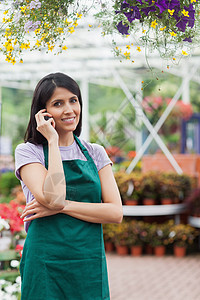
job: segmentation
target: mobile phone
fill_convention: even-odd
[[[48,116],[44,116],[44,118],[46,121],[50,119],[50,117]]]

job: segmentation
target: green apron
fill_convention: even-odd
[[[86,222],[62,213],[33,220],[30,224],[22,255],[20,266],[20,270],[22,281],[22,293],[21,300],[103,300],[110,300],[109,292],[106,261],[103,238],[102,225],[97,223]],[[79,139],[74,135],[75,140],[88,161],[79,160],[81,159],[63,161],[63,165],[66,183],[66,199],[80,202],[101,203],[101,185],[97,168],[85,147],[81,143]],[[43,145],[45,160],[45,167],[48,168],[48,144]]]

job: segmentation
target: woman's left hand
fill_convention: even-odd
[[[21,217],[23,220],[24,221],[31,221],[38,218],[54,215],[60,212],[57,210],[51,210],[44,206],[40,203],[34,198],[31,202],[26,205],[25,208],[22,213]],[[25,218],[26,217],[28,218]]]

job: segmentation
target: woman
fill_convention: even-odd
[[[45,76],[37,85],[33,97],[29,122],[25,137],[25,143],[18,145],[15,152],[16,170],[16,176],[20,179],[27,200],[27,204],[21,216],[24,220],[27,234],[20,266],[22,281],[22,300],[58,300],[65,299],[74,300],[78,299],[95,300],[110,299],[107,275],[107,271],[101,223],[120,223],[122,219],[122,208],[120,196],[111,168],[111,162],[102,146],[95,144],[88,143],[78,138],[81,132],[82,118],[82,102],[81,95],[78,85],[73,79],[62,73],[56,73]]]

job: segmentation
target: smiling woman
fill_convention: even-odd
[[[68,142],[66,138],[66,131],[74,131],[79,123],[81,107],[77,96],[65,88],[59,87],[57,87],[54,92],[51,98],[47,101],[46,105],[46,109],[50,116],[54,119],[55,123],[55,128],[56,130],[59,134],[59,145],[62,146],[68,146],[67,144]],[[62,140],[62,135],[64,138],[63,142]]]
[[[20,268],[22,280],[22,300],[72,299],[95,300],[110,300],[102,227],[101,223],[120,223],[123,217],[121,200],[111,167],[112,163],[108,157],[103,146],[86,142],[80,138],[82,119],[82,100],[80,90],[77,84],[73,79],[62,73],[56,73],[45,76],[37,85],[33,97],[30,119],[25,136],[25,143],[18,145],[15,152],[16,164],[16,175],[20,180],[27,200],[27,204],[21,216],[24,220],[27,233]]]

